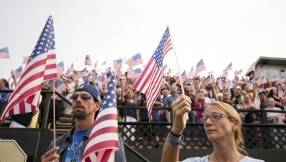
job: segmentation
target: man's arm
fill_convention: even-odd
[[[124,145],[121,137],[119,135],[118,137],[119,151],[118,149],[115,153],[115,162],[126,162],[126,158],[124,149]]]

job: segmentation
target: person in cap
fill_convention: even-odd
[[[58,147],[53,147],[53,140],[48,147],[48,151],[41,157],[41,162],[48,162],[52,161],[57,162],[80,162],[81,158],[86,146],[91,133],[93,124],[100,107],[101,101],[99,93],[95,87],[87,84],[82,84],[77,88],[71,96],[73,111],[73,115],[75,119],[75,125],[65,134],[61,136],[56,139],[56,146]],[[119,140],[119,150],[115,152],[115,162],[126,162],[126,159],[124,149],[123,142],[120,136],[118,136]]]

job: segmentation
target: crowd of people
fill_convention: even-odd
[[[207,120],[205,114],[206,108],[219,102],[226,104],[238,113],[241,123],[252,123],[257,124],[262,122],[261,116],[261,112],[256,112],[238,111],[244,109],[285,110],[286,104],[286,96],[284,95],[286,90],[284,82],[280,82],[267,80],[265,84],[258,85],[244,78],[240,78],[236,76],[233,80],[228,81],[224,78],[214,78],[213,76],[189,78],[183,82],[183,86],[179,84],[180,76],[163,75],[163,79],[161,88],[161,92],[152,107],[174,107],[174,103],[179,100],[182,93],[190,100],[189,104],[189,108],[196,108],[196,110],[187,111],[188,115],[188,122],[199,123],[197,122],[205,123]],[[146,107],[147,101],[146,95],[132,88],[137,79],[129,79],[127,71],[124,75],[116,77],[116,88],[118,115],[118,121],[133,122],[149,122],[153,121],[164,122],[171,122],[173,118],[170,109],[166,110],[155,110],[149,115],[147,109],[137,109],[133,107],[139,106]],[[43,90],[57,90],[57,87],[64,85],[65,89],[59,92],[74,104],[74,94],[81,84],[85,84],[95,88],[98,93],[99,98],[102,100],[107,91],[107,87],[109,83],[111,72],[98,74],[93,70],[85,75],[77,75],[79,74],[76,70],[70,76],[61,75],[58,79],[54,79],[49,81],[43,82],[42,87]],[[18,127],[23,128],[28,127],[32,128],[49,127],[54,125],[49,125],[43,126],[41,121],[45,107],[45,93],[42,93],[38,103],[38,110],[34,112],[22,114],[13,115],[10,127]],[[59,97],[55,96],[55,117],[57,122],[63,114],[74,114],[74,105],[69,105]],[[275,112],[267,112],[267,122],[270,124],[285,124],[285,113]],[[135,140],[133,136],[135,132],[134,126],[127,125],[124,129],[123,141],[127,142]],[[6,104],[10,95],[4,92],[0,92],[0,104]],[[0,89],[5,90],[9,89],[9,82],[5,79],[0,79]],[[52,108],[53,104],[50,103],[48,119],[48,123],[52,124],[53,110]],[[153,140],[159,142],[158,137],[155,132]],[[16,86],[17,82],[13,73],[11,75]],[[216,120],[214,116],[209,116],[211,120]],[[53,152],[60,148],[50,148]],[[46,155],[42,157],[47,158],[50,156]],[[215,152],[211,158],[215,158]],[[119,107],[125,107],[123,110]],[[239,155],[238,158],[244,158]],[[2,115],[3,109],[0,111]],[[275,139],[275,134],[272,135]],[[53,100],[51,97],[51,103]]]
[[[273,82],[269,80],[259,86],[255,83],[251,83],[248,79],[235,77],[231,82],[226,79],[218,78],[216,79],[210,75],[206,77],[198,77],[190,78],[184,81],[181,87],[178,76],[163,75],[163,80],[160,94],[153,106],[156,107],[171,107],[173,101],[177,99],[183,90],[185,95],[189,96],[192,102],[191,108],[206,108],[211,103],[215,101],[220,101],[228,103],[236,110],[245,109],[285,110],[286,105],[286,98],[284,94],[286,90],[284,83],[277,84],[278,80]],[[91,72],[87,72],[85,76],[81,75],[78,78],[78,72],[76,71],[68,76],[62,75],[57,79],[47,81],[43,83],[43,90],[52,90],[57,87],[61,84],[65,84],[65,90],[60,93],[71,101],[70,96],[79,85],[83,83],[92,85],[98,89],[101,98],[103,98],[106,92],[109,80],[110,72],[98,74],[93,69]],[[128,78],[128,73],[126,72],[124,77],[120,76],[117,77],[117,103],[118,107],[123,106],[146,106],[146,95],[133,89],[133,85],[136,80]],[[170,110],[152,110],[152,118],[149,117],[147,110],[142,109],[138,110],[134,109],[127,109],[126,112],[121,108],[118,112],[120,121],[132,122],[141,121],[147,121],[151,120],[156,121],[171,122]],[[39,104],[39,110],[35,112],[22,115],[17,119],[17,114],[12,119],[11,127],[41,127],[41,120],[43,117],[43,111],[45,107],[45,93],[41,93]],[[55,97],[56,104],[55,113],[57,121],[61,115],[72,113],[72,106],[63,101],[60,97]],[[253,112],[241,112],[239,113],[243,123],[261,123],[261,114]],[[285,124],[285,114],[267,112],[267,119],[268,123]],[[200,122],[203,115],[202,111],[192,111],[188,114],[189,122]],[[0,79],[0,85],[1,89],[9,89],[9,84],[6,79]],[[1,93],[1,97],[0,102],[6,103],[10,94],[5,93]],[[48,120],[48,123],[52,123],[52,108],[53,104],[50,104]],[[17,84],[14,74],[11,74],[15,85]],[[259,97],[259,104],[257,107],[257,101],[254,97]],[[55,86],[54,88],[52,83],[54,80]],[[2,108],[1,115],[3,110]]]

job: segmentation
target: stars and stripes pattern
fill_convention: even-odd
[[[261,75],[257,81],[256,81],[258,86],[263,85],[261,84],[265,84],[266,80],[266,76],[265,75]]]
[[[141,72],[141,68],[135,68],[137,69],[129,68],[127,70],[128,74],[128,78],[138,78],[140,76]]]
[[[114,69],[122,68],[122,58],[118,59],[113,61],[113,65]]]
[[[133,56],[129,59],[125,61],[125,65],[126,63],[129,67],[130,68],[134,67],[136,65],[143,64],[143,59],[142,61],[141,54],[139,53]]]
[[[163,68],[162,73],[164,74],[168,66],[166,63]]]
[[[224,72],[228,70],[232,70],[232,62],[222,71]]]
[[[106,70],[107,74],[109,72],[111,72],[112,68],[111,67],[107,67]]]
[[[106,61],[105,61],[100,65],[106,65]]]
[[[66,90],[67,86],[66,85],[62,80],[63,79],[58,79],[56,83],[55,84],[55,91],[56,91],[61,94],[62,93]],[[58,96],[55,94],[53,96],[52,94],[52,99],[54,99]]]
[[[82,77],[86,77],[87,69],[85,68],[81,71],[77,72],[77,73],[74,77],[75,80],[77,80]]]
[[[8,48],[9,47],[5,47],[1,49],[0,50],[0,59],[10,59]]]
[[[61,62],[57,64],[57,76],[61,76],[64,71],[64,64],[62,60]]]
[[[24,55],[22,64],[27,64],[30,56],[25,56]]]
[[[276,75],[271,78],[271,82],[273,82],[277,81],[277,76]]]
[[[85,65],[91,66],[91,60],[89,55],[86,55],[85,60]]]
[[[252,63],[250,67],[248,68],[247,72],[255,71],[255,63],[256,62]]]
[[[17,79],[21,77],[23,73],[23,70],[21,65],[19,68],[18,68],[14,71],[15,79]]]
[[[281,87],[282,86],[278,86],[278,97],[281,98],[284,96],[284,93]]]
[[[102,107],[99,111],[98,115],[95,121],[87,144],[82,156],[82,162],[110,162],[115,160],[115,151],[119,149],[118,140],[118,129],[116,99],[116,83],[114,74],[112,74],[110,82],[108,86],[107,92],[103,100]]]
[[[54,32],[53,21],[52,17],[50,16],[47,21],[43,30],[26,66],[25,70],[14,91],[11,95],[6,107],[1,118],[2,121],[4,121],[6,116],[36,111],[37,106],[43,81],[49,79],[53,79],[57,77],[56,59],[55,48]]]
[[[172,71],[170,67],[167,73],[167,75],[169,75],[173,72]]]
[[[189,73],[188,72],[188,76],[192,79],[194,78],[194,72],[193,65]]]
[[[169,30],[168,26],[161,40],[157,48],[146,66],[143,71],[134,85],[134,89],[135,89],[145,94],[147,99],[147,109],[149,114],[151,114],[153,105],[160,93],[160,91],[162,80],[163,59],[166,54],[173,48]]]
[[[234,75],[241,75],[242,71],[242,69],[239,71],[236,70],[234,73]]]
[[[197,64],[196,69],[196,75],[201,72],[205,70],[206,70],[205,64],[204,63],[202,58]]]
[[[184,83],[187,79],[186,72],[185,69],[181,75],[181,77],[180,77],[176,80],[175,85],[180,84],[180,79],[182,79],[182,83]]]
[[[73,72],[74,72],[74,66],[72,62],[71,68],[70,66],[68,73],[70,73],[68,75]]]

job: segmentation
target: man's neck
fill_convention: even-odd
[[[95,121],[91,118],[88,118],[84,119],[75,119],[75,131],[86,130],[90,128],[94,122]]]

